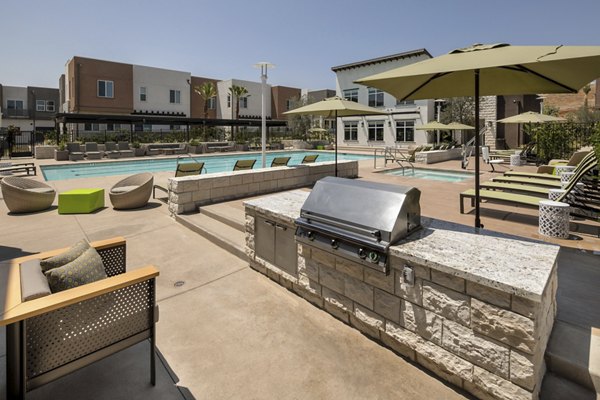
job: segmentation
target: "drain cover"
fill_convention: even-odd
[[[183,281],[176,281],[174,284],[175,287],[180,287],[184,285],[186,283]]]

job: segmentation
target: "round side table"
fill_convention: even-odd
[[[566,203],[558,202],[550,200],[541,200],[539,203],[539,233],[542,235],[566,239],[569,237],[569,222],[570,206]]]
[[[520,166],[521,164],[521,158],[520,154],[513,154],[515,155],[510,155],[510,166]]]
[[[568,172],[572,172],[574,171],[576,167],[572,166],[556,166],[554,167],[555,175],[560,176],[562,176],[562,174]]]
[[[566,194],[566,190],[562,189],[549,189],[548,194],[548,199],[553,201],[557,201],[565,192]]]
[[[564,172],[560,175],[561,179],[561,188],[564,189],[568,185],[571,178],[574,174],[574,172]]]

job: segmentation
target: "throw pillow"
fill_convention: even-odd
[[[86,251],[73,261],[63,266],[51,269],[45,273],[52,293],[59,292],[99,280],[107,277],[101,257],[93,247],[89,247]]]
[[[41,261],[40,264],[43,272],[65,265],[73,261],[85,252],[90,246],[88,242],[84,238],[74,245],[67,251],[55,256]]]

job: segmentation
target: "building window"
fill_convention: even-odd
[[[22,100],[7,100],[7,109],[11,110],[23,110],[24,106],[23,107],[24,104]]]
[[[207,101],[207,108],[212,110],[216,109],[216,96],[212,96],[214,97],[210,97]]]
[[[227,96],[227,108],[231,108],[231,96],[229,93]]]
[[[291,110],[292,104],[293,106],[293,101],[289,99],[287,99],[286,102],[286,111],[287,111]]]
[[[45,107],[47,112],[54,112],[55,110],[55,102],[49,100],[45,102]]]
[[[407,100],[401,101],[403,100],[396,99],[396,105],[399,106],[406,106],[415,105],[414,100]]]
[[[378,89],[370,88],[368,90],[368,105],[372,107],[382,107],[384,104],[384,98],[383,91],[382,91]]]
[[[357,102],[358,102],[358,88],[354,88],[350,89],[347,89],[343,90],[343,98],[346,100]]]
[[[415,122],[411,120],[412,121],[396,121],[396,141],[401,142],[414,142],[414,130]]]
[[[173,131],[180,131],[181,129],[181,125],[175,124],[171,124],[170,126],[170,130]]]
[[[46,111],[46,101],[44,100],[36,100],[36,111],[41,112]]]
[[[111,123],[107,123],[106,126],[106,130],[109,131],[118,131],[121,129],[121,125],[119,124]]]
[[[344,140],[349,141],[354,141],[358,140],[358,122],[354,121],[352,122],[344,122]]]
[[[384,135],[384,122],[382,121],[374,121],[368,123],[368,140],[371,141],[383,141]]]
[[[100,127],[98,123],[85,123],[84,128],[85,131],[100,131]]]
[[[173,104],[180,104],[181,100],[181,94],[180,90],[170,90],[170,103]]]
[[[248,97],[241,97],[239,98],[240,108],[244,108],[244,109],[248,108]]]
[[[140,95],[140,101],[144,101],[143,102],[147,101],[147,88],[145,87],[140,87],[139,93]]]
[[[98,97],[113,98],[113,93],[114,85],[113,81],[98,80],[97,91],[97,93]]]

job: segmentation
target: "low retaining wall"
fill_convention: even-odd
[[[472,228],[422,217],[423,228],[390,249],[390,271],[387,275],[340,256],[305,244],[285,245],[290,240],[274,241],[279,260],[298,260],[291,265],[276,265],[261,256],[259,243],[264,243],[264,218],[280,228],[273,235],[293,235],[295,220],[308,193],[293,191],[246,201],[246,250],[251,267],[341,320],[419,364],[442,378],[482,399],[525,400],[537,399],[545,371],[544,355],[556,313],[557,270],[556,265],[558,247],[540,243],[527,242],[518,238],[493,232],[477,235]],[[405,273],[408,267],[415,281],[407,281]]]
[[[418,163],[429,164],[436,163],[449,160],[460,159],[462,155],[462,149],[458,148],[453,149],[445,150],[435,150],[420,152],[415,153],[415,162]]]
[[[35,146],[35,158],[38,159],[53,159],[54,157],[54,150],[58,149],[58,146]]]
[[[313,185],[318,180],[326,176],[334,175],[335,162],[318,162],[316,163],[285,167],[269,168],[191,176],[169,179],[169,195],[168,200],[169,210],[172,215],[195,211],[200,206],[219,202]],[[358,161],[338,161],[338,176],[343,177],[353,178],[358,176]]]

